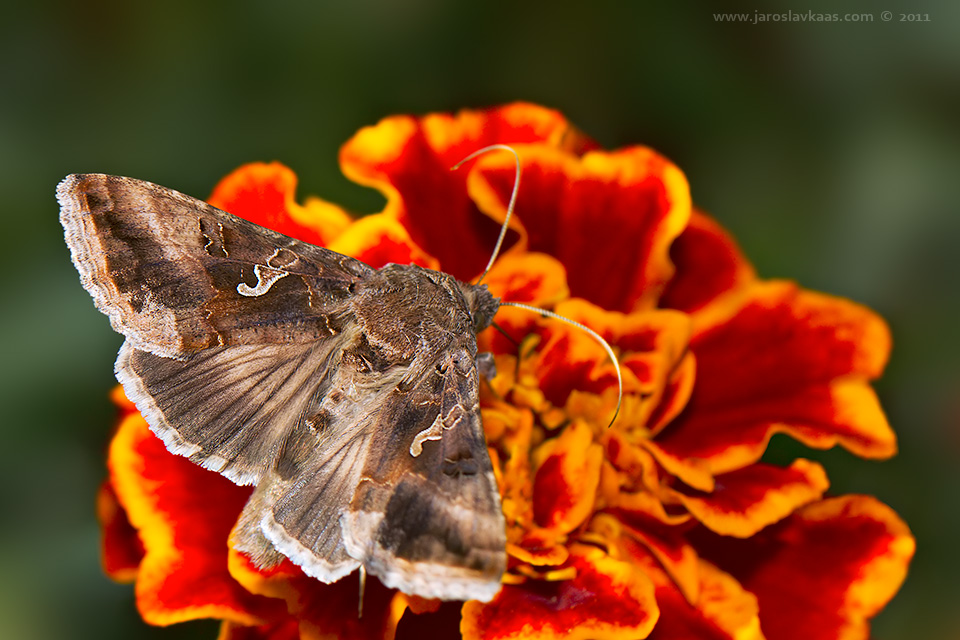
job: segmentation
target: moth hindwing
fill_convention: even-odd
[[[125,339],[115,369],[126,393],[169,449],[242,485],[256,485],[234,532],[233,543],[263,567],[287,556],[310,575],[331,583],[361,566],[387,585],[425,598],[491,600],[506,566],[504,519],[480,420],[476,333],[490,324],[499,302],[482,287],[461,283],[446,274],[414,266],[391,264],[377,271],[358,260],[272,232],[170,189],[130,178],[92,174],[67,176],[57,190],[65,236],[84,286]]]

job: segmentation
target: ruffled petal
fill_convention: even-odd
[[[108,480],[102,484],[98,492],[96,506],[97,516],[101,526],[101,560],[104,571],[112,579],[119,582],[133,582],[136,578],[139,567],[144,555],[144,549],[136,530],[130,523],[126,513],[120,504],[111,484]]]
[[[328,586],[310,578],[309,584],[302,584],[298,587],[300,607],[296,612],[301,619],[301,640],[325,640],[329,638],[348,640],[393,640],[398,625],[407,604],[403,595],[387,588],[374,578],[368,578],[363,594],[363,614],[361,618],[357,608],[359,597],[359,574],[356,572]]]
[[[530,252],[503,256],[496,262],[483,282],[492,294],[503,301],[520,302],[536,306],[552,306],[569,297],[569,289],[562,264],[555,258],[546,254]],[[501,309],[497,317],[499,323],[500,314],[509,309]]]
[[[394,216],[408,229],[416,244],[437,258],[445,271],[464,281],[478,274],[489,258],[499,231],[499,224],[479,212],[467,196],[465,184],[469,170],[450,171],[452,166],[479,149],[494,143],[513,145],[528,143],[541,143],[579,152],[595,146],[571,126],[559,112],[526,103],[514,104],[480,111],[464,110],[455,115],[433,114],[420,118],[401,116],[386,118],[374,126],[363,128],[341,148],[340,161],[343,172],[352,180],[378,189],[388,199],[384,212]]]
[[[534,460],[537,466],[533,484],[533,506],[535,519],[538,524],[566,533],[581,525],[592,511],[599,482],[603,448],[593,441],[593,433],[587,425],[578,421],[563,430],[559,437],[545,441],[534,453]]]
[[[676,509],[668,513],[662,501],[651,490],[659,485],[659,475],[652,457],[647,451],[638,450],[649,458],[649,465],[655,469],[651,472],[645,471],[641,473],[653,475],[653,482],[638,483],[637,478],[626,472],[618,470],[606,459],[601,469],[601,478],[598,501],[598,509],[615,513],[624,518],[643,518],[667,525],[683,524],[691,519],[690,513],[678,513]]]
[[[697,490],[705,492],[712,492],[715,486],[715,480],[707,461],[696,457],[686,457],[682,452],[678,454],[669,449],[660,447],[656,440],[648,440],[640,444],[654,457],[659,465],[671,475],[675,477],[685,484]]]
[[[692,604],[669,580],[657,580],[656,598],[661,610],[661,617],[649,638],[659,640],[764,640],[759,618],[757,598],[743,588],[734,578],[702,559],[698,564],[699,596]]]
[[[552,529],[535,528],[524,530],[521,538],[515,542],[507,543],[507,551],[510,556],[521,562],[537,567],[557,567],[565,564],[569,556],[569,551],[565,545],[566,539],[564,528],[560,527]]]
[[[722,294],[750,283],[756,278],[755,271],[740,250],[734,239],[714,220],[703,213],[694,209],[688,225],[670,247],[670,257],[676,267],[675,275],[668,283],[660,300],[660,306],[690,312],[697,311]]]
[[[576,544],[572,550],[570,565],[577,571],[574,579],[551,582],[530,581],[520,586],[505,585],[490,604],[471,601],[464,604],[461,631],[465,640],[548,639],[581,640],[624,640],[647,637],[656,623],[659,614],[653,592],[653,585],[641,569],[634,564],[611,558],[600,549]]]
[[[436,259],[423,252],[412,240],[407,231],[394,217],[382,214],[377,214],[362,218],[354,223],[343,233],[330,243],[328,248],[339,253],[356,258],[375,268],[379,269],[389,263],[404,264],[416,264],[433,270],[439,267]]]
[[[601,498],[604,506],[615,507],[622,507],[622,496],[634,494],[652,496],[650,491],[660,485],[660,471],[651,454],[633,440],[628,433],[619,429],[609,429],[602,436],[601,441],[605,448],[605,466],[608,470],[606,480],[602,479]]]
[[[915,541],[905,523],[888,507],[869,496],[850,495],[825,500],[806,506],[786,520],[744,541],[705,534],[697,546],[718,565],[733,575],[758,598],[762,630],[769,640],[806,640],[810,638],[845,640],[861,639],[869,637],[869,619],[885,606],[900,587],[915,549]]]
[[[491,402],[487,401],[482,410],[483,423],[496,479],[501,496],[501,507],[505,518],[508,546],[525,547],[528,532],[536,527],[533,511],[532,480],[533,476],[530,453],[532,448],[533,416],[530,411],[504,402]]]
[[[286,559],[276,566],[262,569],[254,565],[246,555],[231,546],[228,551],[227,566],[231,578],[241,585],[249,592],[259,596],[286,601],[287,607],[290,611],[297,610],[299,597],[297,586],[298,581],[308,579],[299,567]]]
[[[612,152],[591,152],[581,157],[542,145],[517,148],[523,164],[523,178],[516,205],[516,216],[522,226],[520,243],[513,249],[550,253],[564,264],[572,295],[586,299],[606,309],[624,311],[640,307],[651,308],[674,270],[667,255],[671,243],[681,232],[689,220],[691,206],[689,190],[685,177],[673,164],[646,147],[634,147]],[[480,161],[468,180],[467,187],[477,205],[495,219],[503,220],[513,186],[514,172],[513,158],[492,155]]]
[[[635,561],[658,583],[657,577],[662,573],[689,602],[696,602],[700,596],[700,578],[698,566],[699,560],[695,550],[683,536],[690,527],[666,526],[662,523],[652,521],[644,516],[618,511],[615,516],[608,514],[600,514],[590,523],[590,530]],[[652,572],[649,560],[654,560],[657,566]]]
[[[137,529],[145,551],[136,580],[136,599],[142,616],[148,623],[162,625],[198,618],[214,617],[247,625],[262,624],[276,613],[274,603],[250,594],[231,578],[227,569],[227,538],[249,494],[249,489],[236,486],[218,474],[205,470],[186,459],[169,453],[161,441],[152,434],[140,414],[130,414],[122,423],[110,446],[109,463],[111,482],[132,526]]]
[[[545,254],[532,253],[506,255],[497,260],[483,282],[492,294],[503,301],[518,302],[542,308],[550,307],[570,296],[562,264],[554,258]],[[534,332],[539,316],[526,310],[502,306],[497,312],[495,320],[502,332],[492,328],[478,335],[478,344],[481,351],[490,351],[494,353],[516,353],[518,343],[526,336]]]
[[[695,494],[684,491],[666,490],[703,524],[718,534],[739,537],[750,537],[765,527],[782,519],[798,508],[821,497],[829,485],[825,470],[817,463],[801,459],[786,468],[760,463],[717,476],[713,492]]]
[[[139,413],[134,403],[127,398],[121,385],[117,383],[111,390],[109,395],[110,399],[120,412],[121,416],[126,416],[132,413]]]
[[[648,414],[659,403],[668,381],[685,352],[691,329],[689,320],[684,314],[667,310],[627,314],[606,311],[584,300],[573,299],[557,305],[556,312],[571,320],[590,327],[620,352],[621,371],[624,378],[624,393],[639,393],[645,395]],[[540,334],[543,338],[534,365],[538,386],[553,405],[563,406],[573,391],[601,394],[609,391],[616,395],[617,382],[616,370],[602,346],[590,335],[578,328],[553,320],[541,322]]]
[[[839,444],[863,458],[887,458],[896,452],[896,439],[868,382],[881,374],[890,348],[890,332],[880,318],[865,308],[845,300],[798,289],[788,282],[756,284],[743,293],[725,297],[694,316],[695,332],[690,346],[697,360],[697,381],[686,409],[654,441],[661,450],[676,459],[702,459],[715,474],[749,465],[760,458],[773,432],[785,432],[812,447],[825,448]]]
[[[306,206],[299,205],[295,199],[297,176],[291,169],[277,162],[265,163],[251,163],[240,167],[221,180],[214,189],[208,201],[212,205],[245,219],[288,236],[317,245],[327,245],[348,227],[352,221],[348,214],[336,205],[314,198],[309,199]]]
[[[299,625],[297,619],[288,615],[283,621],[256,626],[247,626],[228,621],[222,623],[217,640],[301,640]]]
[[[599,516],[597,521],[603,520],[601,526],[607,529],[606,537],[623,557],[629,558],[653,581],[661,615],[650,637],[667,640],[763,640],[756,597],[744,590],[734,578],[696,555],[680,535],[681,529],[674,530],[673,534],[658,539],[639,537],[643,530],[630,527],[618,529],[619,524],[606,516]],[[680,566],[672,558],[672,554],[664,554],[661,546],[671,536],[677,541],[671,545],[684,550],[680,556],[685,560]]]
[[[363,616],[359,615],[360,594],[359,573],[355,572],[332,584],[325,584],[304,574],[299,568],[286,560],[276,567],[264,570],[256,568],[244,554],[231,549],[229,556],[229,574],[252,593],[269,598],[277,598],[286,602],[286,610],[300,622],[301,639],[341,638],[363,640],[392,640],[407,604],[405,596],[385,587],[374,577],[368,578],[363,594]]]
[[[696,361],[692,353],[687,352],[676,367],[670,372],[664,388],[652,398],[651,411],[646,420],[648,430],[651,436],[656,435],[675,419],[686,406],[695,385],[696,377]]]

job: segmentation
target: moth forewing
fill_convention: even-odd
[[[343,329],[336,322],[345,309],[352,287],[375,270],[354,259],[278,234],[172,190],[148,182],[113,176],[91,174],[67,176],[57,189],[66,240],[84,285],[118,332],[124,334],[135,348],[166,357],[175,357],[212,347],[226,345],[307,342],[335,335]],[[265,274],[278,272],[290,275],[279,279]]]
[[[390,265],[378,271],[354,259],[270,231],[170,189],[129,178],[92,174],[69,176],[57,188],[66,240],[83,284],[126,341],[117,360],[117,374],[125,390],[168,449],[240,483],[257,485],[233,534],[233,543],[261,566],[277,562],[278,551],[321,580],[332,582],[361,565],[388,585],[427,598],[491,600],[506,566],[504,520],[479,417],[476,332],[489,325],[499,303],[484,288],[460,283],[446,274],[412,266]]]

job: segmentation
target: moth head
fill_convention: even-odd
[[[500,305],[500,299],[492,295],[488,290],[486,285],[475,285],[458,282],[470,312],[474,333],[478,333],[490,326]]]

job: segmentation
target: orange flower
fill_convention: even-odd
[[[118,580],[135,580],[138,606],[145,621],[161,625],[204,616],[223,620],[221,638],[417,637],[514,638],[767,638],[771,640],[868,637],[870,620],[897,591],[914,550],[914,538],[895,513],[869,496],[824,497],[829,482],[821,465],[801,458],[786,468],[760,462],[770,436],[779,431],[817,449],[840,445],[860,456],[883,459],[896,453],[895,439],[869,382],[881,374],[891,343],[883,320],[855,303],[800,289],[790,282],[761,281],[727,233],[709,216],[692,209],[685,177],[671,162],[643,146],[604,152],[553,111],[525,103],[453,116],[394,117],[362,130],[341,149],[345,174],[386,194],[384,211],[355,221],[337,206],[315,199],[295,202],[295,174],[278,163],[243,166],[217,185],[210,202],[248,219],[379,266],[413,262],[470,280],[482,270],[498,233],[513,181],[512,158],[490,154],[453,173],[448,167],[488,143],[511,144],[523,160],[523,181],[506,249],[485,282],[503,299],[549,307],[596,330],[618,351],[624,379],[623,409],[612,427],[606,427],[617,400],[616,372],[600,346],[579,330],[508,307],[498,313],[497,322],[519,345],[488,329],[479,337],[481,348],[494,352],[500,374],[481,387],[484,425],[506,516],[509,564],[500,593],[491,602],[439,603],[404,595],[368,581],[362,618],[356,617],[357,576],[324,586],[288,561],[265,573],[228,545],[229,534],[250,491],[167,452],[134,408],[117,393],[123,417],[109,452],[110,476],[99,497],[106,571]]]

